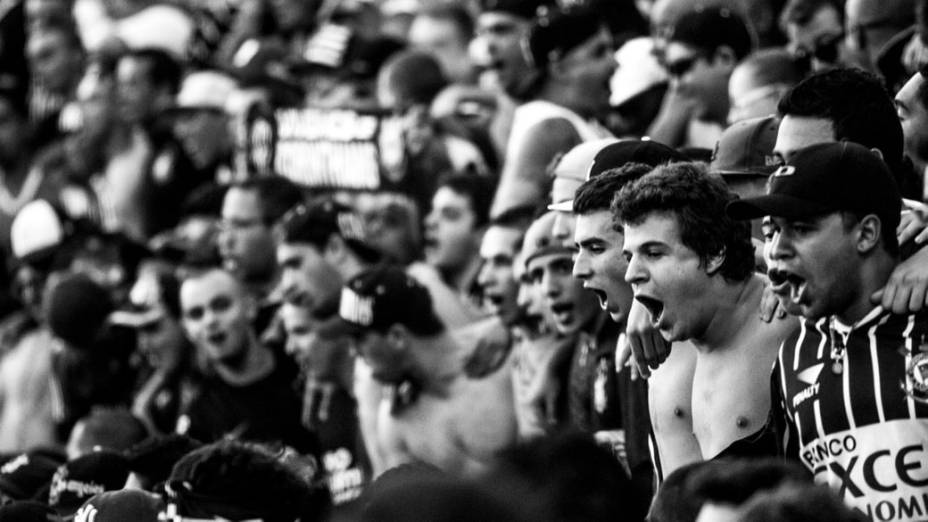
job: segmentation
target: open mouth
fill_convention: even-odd
[[[216,345],[222,344],[226,340],[227,336],[225,332],[215,332],[208,335],[206,339],[210,343]]]
[[[653,297],[643,295],[639,295],[634,298],[645,306],[651,316],[652,325],[656,328],[658,327],[663,316],[664,308],[663,302]]]
[[[569,323],[574,306],[570,303],[556,303],[551,305],[551,312],[555,319],[560,323]]]
[[[485,294],[485,300],[487,304],[493,307],[498,307],[502,305],[503,301],[503,296],[498,294]]]
[[[602,290],[597,288],[589,287],[585,287],[590,291],[596,296],[599,301],[600,306],[602,310],[606,311],[608,304],[607,294]]]
[[[794,304],[798,304],[805,297],[807,286],[806,280],[803,278],[797,275],[789,273],[786,277],[786,283],[789,288],[789,295],[790,299]]]

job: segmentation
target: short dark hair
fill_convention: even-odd
[[[329,504],[328,491],[323,487],[313,487],[292,469],[274,458],[270,451],[256,445],[227,440],[214,443],[195,450],[182,457],[173,468],[169,484],[175,485],[168,498],[176,504],[182,515],[193,516],[222,516],[233,519],[260,518],[268,522],[290,522],[295,519],[322,520]]]
[[[266,225],[271,225],[278,221],[284,214],[303,200],[303,193],[301,188],[289,179],[281,176],[257,176],[237,183],[231,186],[244,191],[253,191],[257,193],[261,206],[262,217]]]
[[[181,64],[170,54],[162,49],[154,48],[140,48],[127,51],[121,58],[131,58],[145,60],[150,64],[149,76],[153,84],[160,86],[166,86],[171,94],[176,94],[179,90],[183,72]]]
[[[773,489],[785,484],[794,483],[812,485],[811,476],[796,463],[771,457],[762,459],[731,459],[720,461],[716,464],[699,469],[690,478],[694,493],[709,502],[739,505],[751,498],[755,493]]]
[[[774,490],[761,493],[753,497],[743,505],[738,520],[756,522],[797,522],[811,520],[829,520],[835,522],[865,522],[869,520],[867,516],[843,502],[836,492],[824,485],[788,484]]]
[[[479,228],[487,224],[489,220],[489,211],[493,196],[494,188],[488,178],[471,174],[451,174],[441,179],[436,189],[447,188],[458,194],[465,196],[470,200],[472,210],[476,218],[475,226]]]
[[[732,220],[726,213],[726,205],[737,197],[720,178],[708,175],[706,164],[691,162],[681,162],[658,167],[640,179],[624,187],[614,198],[611,209],[615,218],[621,223],[641,224],[653,212],[668,212],[677,216],[682,243],[697,253],[702,263],[707,263],[712,256],[724,255],[724,260],[719,271],[724,278],[731,281],[743,281],[749,278],[754,268],[754,248],[751,241],[749,222]]]
[[[609,211],[614,197],[625,185],[642,177],[654,168],[643,163],[630,163],[625,165],[605,171],[601,174],[586,181],[576,190],[573,202],[573,212],[578,215],[583,215],[599,211]]]
[[[791,89],[779,100],[778,111],[781,116],[796,116],[828,119],[832,122],[836,140],[846,140],[880,150],[884,159],[898,179],[903,157],[903,135],[892,97],[877,75],[855,68],[837,68],[812,74]]]

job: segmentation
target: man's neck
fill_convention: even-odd
[[[835,314],[836,318],[844,324],[852,325],[866,316],[875,306],[869,297],[874,293],[885,286],[899,261],[881,250],[874,253],[860,264],[857,284],[850,285],[854,290],[848,305]],[[851,284],[850,281],[843,284]]]
[[[223,381],[232,386],[244,386],[252,384],[270,375],[276,369],[273,355],[267,347],[261,345],[253,336],[249,341],[250,345],[241,364],[234,367],[219,362],[215,366],[216,372]]]
[[[699,352],[706,353],[729,346],[731,340],[737,333],[753,316],[759,313],[760,301],[763,291],[764,285],[759,275],[752,274],[746,281],[731,282],[718,275],[714,286],[703,302],[714,304],[710,317],[703,331],[691,340]]]

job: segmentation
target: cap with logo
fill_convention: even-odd
[[[323,324],[318,331],[321,336],[329,338],[355,334],[370,330],[383,333],[396,324],[404,326],[414,334],[425,336],[435,335],[443,331],[445,327],[434,311],[431,297],[428,290],[405,272],[401,267],[383,265],[370,269],[353,278],[343,287],[340,299],[338,316]]]
[[[323,246],[332,234],[339,236],[364,260],[374,262],[380,259],[381,253],[371,244],[369,231],[362,217],[352,208],[328,198],[298,205],[282,217],[280,226],[283,243],[308,243]]]
[[[52,478],[49,494],[48,504],[68,520],[86,500],[99,493],[123,488],[129,475],[129,465],[127,459],[120,454],[108,451],[96,451],[70,461],[60,466]]]
[[[834,142],[814,145],[799,150],[791,157],[789,162],[775,171],[770,178],[766,195],[732,202],[728,205],[727,212],[734,219],[751,219],[767,216],[790,218],[807,218],[836,212],[847,211],[859,214],[874,214],[894,230],[899,221],[902,208],[902,199],[897,185],[886,163],[871,150],[859,144],[847,142]]]
[[[733,124],[724,131],[718,141],[709,166],[710,171],[724,175],[750,175],[767,176],[774,172],[781,163],[774,155],[773,151],[776,143],[779,120],[776,116],[768,116],[740,121]]]
[[[142,490],[125,489],[116,491],[109,491],[96,494],[86,501],[77,511],[74,518],[74,522],[157,522],[163,506],[161,500],[156,496]]]
[[[16,456],[0,466],[0,496],[5,500],[23,500],[33,498],[41,489],[47,485],[61,462],[54,459],[47,455],[34,452],[28,452]]]

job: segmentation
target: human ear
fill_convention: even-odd
[[[870,214],[863,217],[856,227],[857,229],[856,247],[859,253],[866,253],[872,250],[878,246],[880,241],[882,224],[879,218],[876,215]]]

